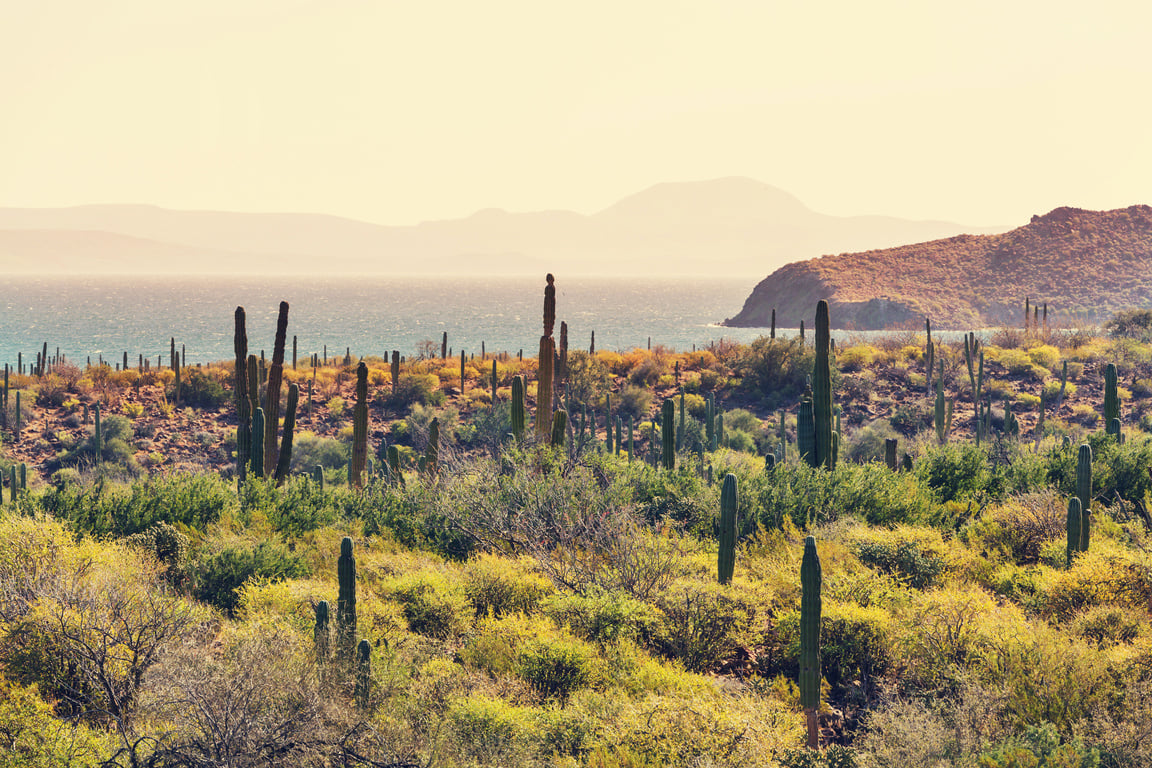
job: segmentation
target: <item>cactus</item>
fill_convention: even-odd
[[[277,485],[283,484],[289,473],[291,463],[295,424],[299,395],[299,386],[293,382],[289,387],[282,439],[275,471],[275,480]]]
[[[553,368],[555,349],[552,334],[555,322],[555,294],[554,277],[550,272],[546,277],[546,286],[544,294],[543,327],[543,334],[540,339],[538,363],[537,408],[536,430],[539,438],[546,438],[550,436],[551,428],[553,385]]]
[[[289,306],[287,302],[281,301],[279,307],[272,362],[268,372],[265,401],[266,405],[264,443],[264,467],[265,475],[272,475],[278,463],[278,446],[280,415],[280,398],[283,374]]]
[[[438,417],[434,417],[429,425],[428,438],[425,453],[425,465],[426,469],[430,475],[436,475],[438,472],[438,457],[439,429],[440,427]]]
[[[27,465],[25,462],[21,462],[19,466],[19,470],[20,490],[22,494],[26,492],[27,488]]]
[[[314,481],[317,483],[319,492],[322,495],[324,491],[324,470],[322,465],[316,465],[313,469],[312,476]]]
[[[815,466],[815,442],[812,400],[805,398],[800,401],[797,416],[797,449],[802,460],[807,461],[810,465]]]
[[[354,696],[357,707],[363,710],[367,710],[369,706],[371,667],[371,647],[367,640],[360,640],[356,650],[357,657]]]
[[[258,478],[264,477],[264,459],[263,455],[264,447],[264,442],[257,437],[263,434],[265,417],[263,408],[256,408],[252,420],[252,435],[253,433],[251,456],[251,469],[254,476]]]
[[[776,310],[774,307],[771,312],[770,339],[775,339],[776,335]]]
[[[898,471],[897,457],[898,441],[896,438],[889,438],[885,440],[885,460],[886,464],[891,471]]]
[[[606,435],[605,442],[606,450],[609,454],[613,452],[613,435],[611,426],[612,422],[611,395],[610,392],[605,394],[605,427]]]
[[[338,561],[338,593],[336,617],[337,651],[340,658],[348,659],[356,643],[357,631],[356,562],[353,553],[353,540],[345,536],[341,543],[341,551]]]
[[[315,607],[314,644],[317,663],[322,664],[327,661],[329,654],[329,637],[330,633],[329,622],[330,607],[328,601],[322,600]]]
[[[260,407],[259,396],[259,383],[257,359],[255,355],[249,354],[247,362],[248,384],[248,390],[250,405],[250,413],[254,414],[255,410]],[[262,442],[261,437],[262,434],[253,433],[251,438],[250,443]],[[254,445],[250,445],[250,456],[252,451],[255,450]]]
[[[398,350],[393,350],[391,354],[391,362],[390,366],[391,370],[392,386],[393,395],[395,395],[397,391],[400,372],[400,355]]]
[[[814,537],[808,536],[805,541],[805,546],[801,568],[802,598],[801,596],[799,686],[802,706],[806,715],[809,748],[818,749],[818,725],[817,714],[820,702],[821,664],[820,660],[821,590],[822,579],[820,562]]]
[[[1121,422],[1119,418],[1113,418],[1106,427],[1106,433],[1111,436],[1115,437],[1118,443],[1123,444],[1124,441]]]
[[[362,360],[357,367],[356,400],[353,415],[353,440],[351,462],[351,483],[358,488],[363,487],[363,475],[366,465],[368,429],[368,370],[366,365]]]
[[[562,321],[560,325],[560,341],[557,359],[557,363],[556,378],[558,382],[562,382],[566,381],[569,375],[568,362],[568,331],[566,322]]]
[[[662,454],[663,468],[668,471],[672,471],[675,466],[675,438],[674,427],[675,405],[673,399],[664,399],[662,406]]]
[[[563,409],[559,409],[554,412],[552,419],[552,428],[550,436],[550,442],[553,447],[564,447],[565,433],[567,425],[567,411]]]
[[[465,369],[466,359],[464,350],[462,349],[460,353],[460,391],[462,395],[465,390],[466,386]]]
[[[1088,551],[1090,540],[1090,505],[1092,494],[1092,448],[1087,442],[1079,446],[1076,476],[1076,495],[1080,500],[1082,525],[1080,540],[1080,551]]]
[[[934,411],[934,424],[938,442],[943,446],[947,441],[947,437],[951,427],[953,411],[951,400],[945,400],[943,389],[944,369],[943,359],[939,364],[939,375],[937,379],[937,390]]]
[[[686,432],[685,399],[685,394],[681,390],[679,400],[679,422],[676,437],[676,450],[679,451],[683,449],[683,440]]]
[[[1067,534],[1066,557],[1067,567],[1071,567],[1075,552],[1080,552],[1081,539],[1083,528],[1082,509],[1080,499],[1075,496],[1071,496],[1068,503],[1067,520],[1066,526]]]
[[[172,367],[174,372],[174,403],[176,407],[179,407],[181,399],[181,366],[179,357],[174,354]]]
[[[98,402],[93,405],[94,423],[94,427],[93,446],[97,463],[101,463],[103,454],[103,440],[100,403]],[[17,390],[17,406],[16,419],[17,431],[19,431],[20,415],[20,392]]]
[[[717,448],[715,429],[715,410],[714,395],[710,393],[706,404],[705,421],[705,436],[709,451],[713,451]]]
[[[630,464],[633,460],[634,452],[633,427],[633,416],[628,417],[627,437],[628,443],[628,460]]]
[[[799,343],[802,348],[805,344],[805,328],[804,321],[802,318],[799,325]]]
[[[19,491],[17,481],[17,469],[15,464],[10,465],[10,486],[10,497],[11,503],[15,504],[17,500]]]
[[[618,456],[623,449],[622,430],[623,428],[622,417],[618,416],[615,419],[615,429],[614,454]]]
[[[442,336],[441,353],[441,360],[446,360],[448,353],[447,337],[447,333],[448,332],[444,331]]]
[[[400,463],[400,456],[398,447],[394,444],[387,447],[387,459],[389,468],[389,472],[393,482],[404,486],[404,479],[402,469]]]
[[[905,452],[902,458],[901,466],[903,471],[912,471],[913,467],[913,461],[912,457],[910,453]]]
[[[775,454],[770,452],[765,455],[765,472],[771,472],[775,470],[776,464],[776,458]]]
[[[521,440],[524,434],[525,424],[525,389],[524,378],[518,375],[512,378],[511,393],[511,425],[513,434],[516,440]]]
[[[935,360],[935,348],[932,339],[930,318],[926,317],[925,322],[927,341],[926,340],[925,363],[926,387],[926,392],[929,396],[932,391],[932,378],[934,370]]]
[[[498,381],[497,372],[497,362],[494,356],[492,363],[492,367],[490,380],[491,386],[491,402],[494,409],[497,402],[497,385]]]
[[[737,526],[737,480],[734,474],[728,473],[724,480],[721,493],[720,508],[718,552],[718,580],[721,585],[730,583],[733,575]]]
[[[820,300],[816,307],[815,359],[813,373],[813,398],[812,403],[814,438],[814,466],[830,469],[836,468],[832,448],[833,420],[833,409],[831,385],[831,363],[829,355],[830,335],[830,325],[828,304],[826,300]]]
[[[1108,433],[1112,434],[1111,423],[1120,418],[1120,411],[1117,381],[1117,370],[1114,363],[1107,363],[1104,376],[1105,386],[1103,409],[1104,422],[1107,428]]]
[[[589,350],[589,355],[594,357],[595,353],[595,333],[594,329],[591,333],[590,343]]]
[[[717,410],[715,418],[715,431],[716,447],[725,447],[725,443],[723,410]]]

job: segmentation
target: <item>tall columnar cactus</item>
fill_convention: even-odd
[[[734,568],[737,522],[737,480],[734,474],[728,473],[723,482],[720,502],[718,566],[718,579],[720,584],[728,584],[732,579]]]
[[[556,381],[561,383],[565,382],[569,376],[568,359],[568,331],[566,322],[562,321],[560,325],[560,341],[557,359]]]
[[[389,445],[387,449],[387,459],[391,481],[395,484],[404,485],[404,479],[400,461],[400,455],[397,445]]]
[[[460,357],[460,391],[462,394],[465,390],[466,386],[465,368],[466,362],[465,351],[461,348]]]
[[[17,502],[19,491],[17,479],[17,469],[15,464],[11,464],[9,473],[10,477],[10,501],[14,504]]]
[[[317,465],[313,468],[312,477],[317,484],[319,493],[323,495],[324,489],[324,469],[322,465]]]
[[[494,409],[497,402],[497,386],[498,382],[497,369],[497,362],[494,356],[492,363],[490,382],[491,388],[491,402]]]
[[[441,355],[441,360],[446,360],[448,354],[447,337],[447,333],[448,332],[444,331],[442,336]]]
[[[800,401],[797,416],[797,449],[801,458],[813,466],[817,466],[815,459],[815,439],[812,400],[805,398]]]
[[[776,309],[772,307],[771,314],[770,339],[774,340],[776,336]]]
[[[425,464],[428,474],[435,476],[438,472],[438,461],[439,435],[440,427],[438,417],[432,419],[429,425],[428,439],[425,452]]]
[[[932,339],[930,318],[926,318],[925,321],[927,341],[926,341],[925,364],[926,386],[926,392],[930,395],[932,391],[932,380],[935,362],[935,348]]]
[[[315,606],[314,644],[317,663],[322,664],[327,661],[329,655],[330,621],[330,606],[326,600],[322,600]]]
[[[676,434],[676,450],[679,451],[683,449],[683,442],[686,431],[685,400],[685,394],[681,390],[679,398],[679,422]]]
[[[674,428],[675,406],[673,399],[669,398],[662,403],[662,453],[663,469],[670,471],[675,468],[675,433]]]
[[[828,304],[826,300],[819,300],[816,310],[815,357],[812,388],[813,394],[812,408],[813,414],[815,466],[835,469],[835,464],[832,448],[833,421],[833,409],[831,384],[830,337],[830,325]]]
[[[181,400],[181,367],[180,358],[174,355],[173,363],[174,379],[174,404],[179,407]]]
[[[634,424],[633,420],[633,416],[629,415],[628,420],[627,432],[628,448],[628,460],[631,464],[635,452],[634,447],[633,428]]]
[[[1071,567],[1075,553],[1081,551],[1081,537],[1084,529],[1081,502],[1077,496],[1070,496],[1068,505],[1066,529],[1067,533],[1066,556],[1067,567]]]
[[[356,562],[353,553],[353,540],[345,536],[341,543],[341,552],[337,563],[338,577],[338,594],[336,616],[337,652],[340,658],[348,659],[356,643],[357,633],[357,607],[356,584],[357,579]]]
[[[289,306],[287,302],[280,302],[274,344],[272,363],[268,371],[268,375],[265,399],[266,403],[264,445],[264,467],[266,476],[273,474],[278,462],[278,446],[280,415],[280,398],[283,374]]]
[[[1080,551],[1088,551],[1090,540],[1091,504],[1092,490],[1092,448],[1087,442],[1079,446],[1076,479],[1076,495],[1079,499],[1081,506],[1082,527],[1080,541]]]
[[[390,369],[392,381],[392,386],[393,396],[397,392],[400,373],[400,355],[398,350],[393,350],[391,354],[391,360]]]
[[[536,431],[539,438],[546,439],[550,437],[551,427],[553,388],[553,366],[555,350],[552,334],[555,322],[555,295],[554,276],[549,273],[546,277],[546,286],[544,294],[543,328],[544,332],[540,339],[538,363],[537,408]]]
[[[103,440],[101,414],[101,410],[99,402],[93,405],[94,421],[94,434],[93,445],[97,463],[101,463],[103,455]],[[18,390],[17,395],[17,408],[16,417],[17,431],[19,431],[20,415],[20,393]]]
[[[609,454],[613,452],[612,414],[611,399],[610,392],[605,394],[605,429],[606,433],[605,442],[606,450]]]
[[[525,426],[525,391],[524,378],[518,375],[513,377],[511,388],[511,426],[514,437],[519,441],[523,438]]]
[[[622,440],[623,423],[621,416],[616,416],[615,421],[614,455],[619,456],[623,449]]]
[[[363,476],[366,465],[367,453],[368,423],[368,371],[367,366],[362,360],[357,367],[356,400],[353,416],[353,440],[351,462],[351,474],[352,484],[359,489],[363,486]]]
[[[248,385],[248,390],[250,405],[250,413],[254,414],[255,410],[261,406],[259,397],[260,387],[260,383],[258,371],[258,362],[255,354],[249,354],[247,361]],[[250,451],[256,450],[254,444],[258,442],[262,442],[262,432],[258,433],[252,432]]]
[[[1104,376],[1105,384],[1103,410],[1104,422],[1110,433],[1112,420],[1120,418],[1120,408],[1118,395],[1117,370],[1114,363],[1107,363]]]
[[[362,710],[367,710],[369,706],[371,667],[371,647],[367,640],[362,639],[357,646],[357,653],[356,676],[354,692],[354,696],[357,706]]]
[[[715,428],[715,405],[713,393],[709,393],[708,399],[706,403],[705,420],[705,435],[709,451],[714,451],[717,447]]]
[[[934,411],[934,424],[938,442],[942,445],[946,443],[952,421],[953,409],[951,400],[946,400],[944,394],[943,387],[944,371],[942,359],[939,364],[939,375],[937,379],[937,390]]]
[[[717,447],[725,447],[724,414],[722,409],[717,409],[715,419],[715,437]]]
[[[293,382],[289,387],[282,437],[275,473],[275,480],[278,485],[282,484],[288,476],[291,464],[294,434],[299,395],[299,386]]]
[[[251,456],[251,467],[252,473],[255,477],[260,478],[264,477],[264,442],[257,437],[263,434],[265,417],[263,408],[256,408],[252,420],[252,435],[253,433]]]
[[[897,457],[898,445],[898,440],[895,438],[887,438],[885,441],[885,462],[889,469],[894,472],[898,470],[898,461]]]
[[[806,714],[809,748],[818,749],[818,721],[817,717],[820,701],[821,663],[820,659],[821,599],[822,574],[815,538],[809,535],[806,539],[801,568],[802,597],[801,595],[799,686],[802,706]]]
[[[552,429],[550,437],[550,444],[555,447],[564,447],[568,413],[563,409],[559,409],[554,412],[552,420]]]

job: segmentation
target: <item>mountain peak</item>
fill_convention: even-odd
[[[660,183],[624,198],[595,215],[612,217],[656,215],[664,216],[690,212],[694,215],[721,213],[728,217],[779,218],[790,216],[809,216],[813,212],[797,198],[786,191],[747,177],[732,176],[701,181]]]

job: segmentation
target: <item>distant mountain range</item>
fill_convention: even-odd
[[[211,274],[215,273],[533,275],[548,271],[570,275],[759,277],[785,264],[828,253],[877,248],[971,232],[993,232],[941,221],[913,221],[881,216],[838,217],[816,213],[784,191],[750,179],[734,177],[709,181],[659,184],[589,216],[563,210],[519,213],[486,208],[464,219],[425,222],[414,226],[385,226],[327,215],[169,210],[147,205],[96,205],[50,209],[0,208],[0,258],[7,273],[108,273]]]
[[[1140,205],[1102,212],[1063,207],[1033,218],[1029,224],[999,235],[966,235],[888,249],[823,257],[780,267],[756,286],[739,313],[724,324],[739,327],[768,327],[775,308],[778,326],[795,328],[802,319],[811,326],[818,300],[828,299],[833,327],[851,329],[877,329],[906,326],[922,328],[925,317],[931,317],[934,328],[967,330],[1001,324],[1022,324],[1025,299],[1048,306],[1050,320],[1065,323],[1099,322],[1122,308],[1152,306],[1152,207]]]

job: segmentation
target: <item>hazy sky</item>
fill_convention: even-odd
[[[103,202],[140,202],[180,208],[324,212],[395,225],[468,215],[479,208],[596,210],[655,183],[742,174],[781,187],[821,212],[948,219],[974,225],[1019,224],[1060,204],[1103,209],[1152,202],[1152,4],[1135,1],[1074,2],[837,0],[659,1],[347,0],[0,0],[0,206],[53,206]]]

